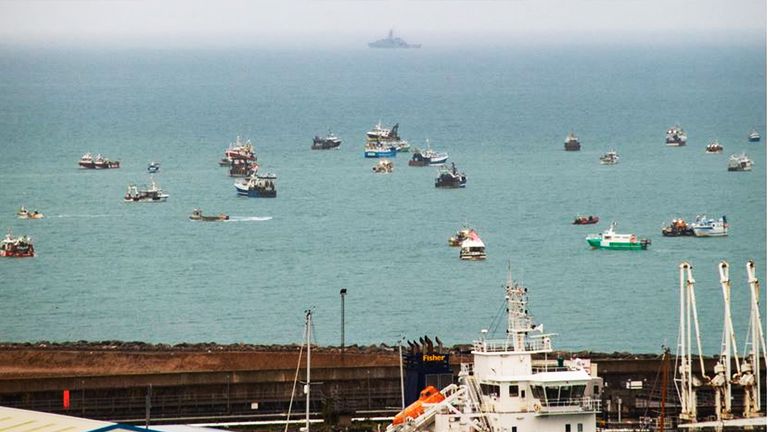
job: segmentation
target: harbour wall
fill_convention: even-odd
[[[0,345],[0,405],[129,423],[143,423],[148,413],[153,423],[180,423],[284,419],[290,405],[296,419],[304,415],[305,399],[301,383],[294,390],[294,378],[304,380],[306,355],[302,352],[302,362],[299,366],[300,347],[296,346],[271,347],[203,345],[180,347],[114,344],[88,344],[77,346],[40,344]],[[354,417],[386,417],[398,412],[401,403],[400,380],[400,364],[396,347],[377,347],[321,348],[312,350],[312,386],[310,409],[314,418],[321,418],[330,423],[342,423]],[[612,422],[618,421],[620,409],[622,421],[637,421],[658,416],[662,392],[661,356],[649,355],[578,353],[562,352],[548,358],[588,358],[603,380],[601,421]],[[666,398],[667,416],[674,417],[678,409],[673,383],[674,359],[670,359]],[[472,360],[467,347],[446,349],[451,353],[451,367],[457,377],[461,363]],[[708,392],[701,391],[699,415],[706,417],[714,412],[714,400]],[[741,394],[735,389],[734,412],[740,412]],[[705,364],[711,372],[715,360],[708,357]]]

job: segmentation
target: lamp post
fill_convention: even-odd
[[[345,297],[347,293],[347,289],[343,287],[340,291],[341,309],[341,351],[343,355],[345,348]]]
[[[401,410],[405,410],[404,386],[403,364],[402,349],[402,342],[406,339],[402,335],[398,342],[399,359],[400,377],[401,403]]]

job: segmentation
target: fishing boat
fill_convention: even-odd
[[[229,216],[222,213],[218,215],[212,216],[204,216],[201,209],[194,209],[192,213],[189,217],[190,220],[197,221],[224,221],[229,220]]]
[[[728,235],[728,228],[729,226],[725,215],[717,220],[709,218],[705,215],[700,215],[696,217],[695,222],[691,224],[691,228],[696,237],[719,237]]]
[[[79,166],[83,168],[92,169],[112,169],[120,167],[120,162],[111,160],[98,153],[95,157],[94,158],[90,152],[84,154],[81,158],[79,162]]]
[[[618,163],[619,161],[619,157],[618,153],[614,150],[610,150],[599,157],[601,158],[599,158],[601,164],[608,165],[613,165]]]
[[[713,154],[722,153],[723,149],[723,147],[716,138],[715,140],[707,145],[705,152],[709,154]]]
[[[124,202],[165,202],[169,196],[158,185],[151,177],[151,183],[148,187],[144,186],[140,188],[134,184],[129,184],[127,191],[124,197]]]
[[[408,48],[420,48],[422,44],[410,44],[405,41],[399,37],[395,37],[391,28],[386,39],[382,39],[371,42],[367,44],[371,48],[385,48],[389,49]]]
[[[341,139],[336,136],[329,130],[327,135],[325,137],[321,137],[316,135],[313,139],[313,143],[311,147],[312,150],[322,150],[338,148],[342,143]]]
[[[408,166],[423,166],[444,164],[448,158],[448,153],[434,151],[431,147],[427,139],[427,147],[425,150],[415,149]]]
[[[566,138],[564,144],[564,149],[567,151],[579,151],[581,147],[579,139],[575,135],[572,131],[571,131]]]
[[[761,137],[759,133],[756,129],[753,128],[750,132],[748,136],[748,140],[751,142],[759,142],[761,138]]]
[[[442,188],[465,188],[467,180],[465,173],[458,171],[454,163],[451,163],[451,168],[449,169],[446,165],[442,165],[438,171],[438,176],[435,180],[435,187]]]
[[[691,226],[682,218],[676,218],[672,220],[670,225],[662,228],[662,235],[667,237],[688,236],[693,236],[694,232]]]
[[[386,159],[381,159],[377,164],[372,167],[373,173],[392,173],[394,168],[393,164],[390,160]]]
[[[274,180],[260,177],[258,176],[252,176],[234,183],[234,187],[239,195],[243,196],[261,198],[274,198],[277,194]]]
[[[34,247],[30,237],[23,235],[19,237],[13,237],[11,230],[9,229],[4,239],[0,241],[0,257],[33,257],[35,254]]]
[[[391,128],[384,128],[380,120],[372,129],[366,133],[366,140],[369,142],[376,142],[399,141],[401,140],[400,136],[398,135],[399,123],[397,123]]]
[[[393,146],[388,144],[384,144],[380,142],[370,142],[366,144],[364,151],[364,157],[367,158],[395,157],[397,153],[397,149]]]
[[[486,260],[486,249],[485,245],[476,232],[472,231],[468,233],[467,238],[461,242],[460,247],[459,258],[462,260]]]
[[[612,222],[607,230],[599,234],[591,234],[585,238],[591,247],[598,249],[623,250],[646,250],[651,243],[649,239],[638,239],[635,234],[619,234],[615,232],[616,223]]]
[[[220,159],[219,166],[231,166],[234,160],[256,161],[253,146],[250,139],[243,141],[240,136],[237,136],[235,142],[230,144],[224,153],[224,158]]]
[[[588,216],[584,216],[578,215],[571,224],[582,225],[595,224],[599,222],[599,217],[590,215]]]
[[[674,147],[685,146],[687,142],[687,134],[679,125],[675,125],[667,130],[666,137],[665,141],[667,146]]]
[[[461,363],[457,383],[441,388],[439,397],[428,388],[422,394],[420,407],[411,405],[394,417],[395,421],[387,427],[386,432],[593,432],[597,429],[597,415],[601,409],[601,397],[602,379],[591,375],[590,360],[573,359],[558,365],[556,360],[547,360],[555,357],[552,340],[556,334],[544,332],[543,324],[536,324],[530,312],[529,297],[530,289],[515,281],[508,275],[504,288],[504,304],[499,310],[506,310],[506,327],[500,326],[505,333],[500,340],[488,338],[488,330],[483,329],[471,346],[472,363]]]
[[[154,162],[154,161],[147,165],[147,170],[150,174],[158,172],[160,168],[160,164],[158,162]]]
[[[234,159],[231,163],[229,173],[229,177],[247,177],[255,174],[259,169],[259,165],[255,162],[250,161],[242,159]]]
[[[728,166],[728,171],[751,171],[753,163],[753,161],[747,157],[745,153],[735,154],[730,156]]]
[[[448,241],[449,246],[453,247],[457,247],[461,246],[462,242],[470,237],[471,233],[477,233],[474,229],[464,226],[463,228],[457,231],[455,235],[450,237]]]
[[[17,212],[17,217],[20,219],[40,219],[44,218],[44,215],[36,210],[32,211],[30,211],[27,209],[22,205],[18,211]]]

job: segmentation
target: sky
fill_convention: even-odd
[[[505,44],[583,40],[595,41],[694,39],[743,43],[764,41],[766,29],[766,0],[760,0],[465,0],[282,0],[209,0],[0,0],[0,44],[119,44],[158,46],[359,45],[361,39],[367,41],[383,37],[390,28],[409,42],[437,46],[459,43],[468,45],[494,43]]]

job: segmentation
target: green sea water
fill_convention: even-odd
[[[659,352],[661,344],[676,344],[679,262],[693,263],[705,351],[719,351],[723,311],[717,264],[723,258],[732,264],[734,321],[739,339],[743,341],[748,313],[745,261],[753,258],[764,282],[766,248],[765,47],[683,46],[665,50],[635,45],[627,47],[549,47],[467,50],[126,50],[4,49],[0,51],[0,226],[33,237],[38,255],[32,259],[0,259],[0,341],[135,340],[154,342],[288,343],[301,341],[303,310],[314,307],[317,342],[338,345],[340,334],[340,289],[346,288],[346,344],[394,343],[399,336],[437,335],[447,343],[467,343],[491,326],[503,302],[507,268],[529,288],[530,311],[546,330],[557,333],[556,347],[577,350]],[[373,175],[373,160],[362,158],[364,133],[380,120],[389,125],[399,122],[401,135],[418,147],[427,139],[468,175],[468,186],[460,191],[434,188],[435,168],[407,167],[408,154],[397,155],[393,175]],[[217,166],[225,147],[239,135],[253,140],[262,169],[278,174],[276,199],[238,198],[225,169]],[[727,238],[663,238],[660,229],[674,217],[692,218],[702,213],[727,216],[731,227]],[[615,220],[618,230],[653,240],[649,251],[591,251],[584,236],[604,229]],[[155,179],[171,196],[162,204],[126,204],[121,200],[128,182],[148,183],[147,162],[162,163]],[[462,262],[446,240],[466,222],[476,228],[487,246],[487,261]],[[78,170],[77,160],[87,151],[122,160],[120,170]],[[312,136],[330,128],[344,140],[338,151],[310,151]],[[689,132],[687,147],[666,148],[664,131],[677,122]],[[726,172],[728,155],[745,151],[755,162],[753,172]],[[198,206],[207,214],[228,213],[235,220],[224,223],[194,223],[186,218]],[[45,220],[17,220],[14,213],[21,204],[47,214]],[[563,152],[563,139],[571,129],[582,139],[581,152]],[[622,156],[618,166],[600,166],[598,156],[613,147]],[[602,219],[597,226],[571,226],[575,214],[595,214]],[[704,146],[717,137],[726,149],[722,155],[705,155]],[[760,143],[747,143],[746,135],[753,126],[765,137]]]

